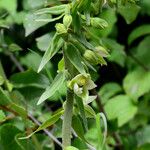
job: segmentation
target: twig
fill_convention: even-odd
[[[10,58],[12,61],[16,66],[20,72],[21,72],[25,71],[21,64],[19,62],[13,54],[12,52],[8,51],[6,53]]]

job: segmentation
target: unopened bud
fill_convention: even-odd
[[[108,25],[107,21],[106,21],[103,19],[96,17],[95,18],[91,18],[90,20],[91,26],[95,27],[96,28],[103,29],[107,27],[108,27]]]
[[[66,34],[67,32],[67,30],[65,26],[63,25],[65,24],[57,23],[55,26],[56,30],[58,34]]]
[[[103,57],[107,57],[110,56],[106,49],[104,47],[100,46],[94,48],[96,48],[96,53],[101,56]]]
[[[67,28],[71,25],[72,21],[72,16],[67,14],[67,15],[64,16],[63,21],[64,26]]]
[[[97,63],[97,56],[96,58],[95,52],[94,52],[90,50],[86,50],[84,54],[84,58],[89,62],[94,65],[98,64]]]

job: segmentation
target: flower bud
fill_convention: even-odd
[[[91,18],[90,20],[91,26],[92,26],[96,28],[103,29],[107,27],[108,27],[108,23],[103,19],[96,17],[95,18]]]
[[[72,16],[67,14],[67,15],[64,16],[63,21],[64,26],[67,28],[71,25],[72,21]]]
[[[101,46],[95,47],[96,49],[96,53],[101,56],[104,57],[108,57],[109,55],[109,54],[105,48]]]
[[[58,34],[66,34],[67,32],[67,30],[65,26],[63,25],[65,24],[57,23],[55,26],[56,30]]]
[[[84,56],[85,59],[92,64],[95,65],[97,64],[97,58],[95,54],[96,53],[90,50],[86,50],[83,56]]]

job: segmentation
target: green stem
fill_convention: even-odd
[[[65,149],[66,147],[71,145],[71,129],[72,117],[73,107],[74,97],[74,93],[69,90],[67,92],[66,102],[64,116],[63,123],[62,132],[62,136],[63,148]]]

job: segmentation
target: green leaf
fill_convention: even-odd
[[[47,87],[46,91],[42,94],[37,104],[38,105],[45,101],[47,99],[54,95],[56,91],[58,91],[64,82],[65,80],[65,73],[61,72],[59,72],[49,87]]]
[[[116,62],[118,64],[123,67],[125,66],[126,55],[124,50],[124,46],[118,43],[114,40],[113,39],[105,38],[107,39],[103,39],[103,41],[106,46],[110,51],[110,56],[112,57],[108,57],[108,60],[112,62]]]
[[[10,103],[12,104],[9,104],[8,108],[9,108],[14,111],[18,114],[19,114],[19,116],[23,117],[21,118],[26,118],[27,116],[27,111],[21,106],[17,104],[14,103]]]
[[[24,20],[25,35],[26,36],[27,36],[39,28],[47,24],[49,22],[38,22],[35,20],[40,19],[44,19],[51,18],[51,15],[45,14],[39,16],[34,14],[35,13],[30,13],[28,14],[27,14]]]
[[[82,98],[81,98],[76,95],[75,96],[76,102],[80,113],[81,117],[82,118],[85,129],[88,130],[88,126],[87,121],[85,114],[84,106]]]
[[[120,85],[114,82],[110,82],[105,84],[100,88],[100,91],[98,93],[102,100],[102,103],[106,103],[109,99],[117,94],[117,93],[122,92],[122,89]]]
[[[101,127],[101,123],[100,116],[98,113],[96,116],[96,122],[97,132],[98,142],[97,146],[97,150],[101,150],[103,145],[102,146],[103,142],[103,137]]]
[[[68,146],[68,147],[64,149],[66,150],[79,150],[79,149],[72,146]]]
[[[135,51],[131,53],[134,53],[134,55],[146,68],[150,70],[150,58],[149,60],[150,56],[149,50],[150,44],[149,40],[150,42],[150,36],[148,36],[144,38],[140,43]]]
[[[2,150],[10,150],[11,147],[11,150],[21,150],[20,146],[18,145],[15,139],[15,137],[19,132],[20,134],[20,130],[11,124],[3,124],[5,125],[1,125],[0,130],[0,145],[2,146]],[[5,134],[8,133],[9,130],[10,131],[9,134]]]
[[[13,52],[19,51],[23,49],[18,45],[14,43],[13,43],[9,45],[9,49]]]
[[[72,121],[72,126],[79,138],[80,138],[85,142],[87,142],[84,136],[84,131],[83,126],[80,120],[77,116],[73,116]]]
[[[82,62],[81,56],[79,52],[74,45],[70,44],[68,44],[66,50],[65,48],[66,54],[67,56],[70,61],[74,66],[81,74],[85,74],[86,73],[83,65]]]
[[[6,117],[3,111],[1,109],[0,111],[0,122],[4,121]]]
[[[131,119],[133,118],[137,111],[137,106],[133,104],[131,99],[128,96],[124,95],[119,95],[110,99],[109,100],[104,107],[106,114],[106,115],[109,121],[110,120],[117,119],[118,123],[119,128],[120,127],[126,123]]]
[[[0,105],[5,105],[3,106],[8,105],[11,103],[11,100],[4,90],[0,87]]]
[[[14,15],[16,13],[17,5],[17,0],[10,0],[12,1],[8,0],[0,0],[0,10],[1,8],[7,10],[10,14]]]
[[[140,7],[135,4],[129,3],[127,3],[124,7],[123,5],[119,6],[118,11],[120,14],[121,16],[122,14],[122,16],[125,20],[127,24],[129,24],[133,22],[136,18],[140,10]]]
[[[50,44],[50,43],[52,40],[54,34],[52,31],[50,34],[48,33],[44,35],[43,35],[40,37],[36,38],[36,42],[38,43],[36,43],[38,48],[42,51],[46,51],[48,48]]]
[[[128,44],[130,44],[135,40],[140,37],[145,35],[150,34],[150,25],[149,24],[145,25],[147,24],[140,26],[134,29],[130,34],[128,38]]]
[[[138,98],[146,93],[148,93],[150,90],[150,72],[147,72],[141,69],[137,69],[133,71],[127,74],[128,75],[124,78],[123,83],[123,85],[124,89],[128,96],[130,96],[132,99],[137,100]]]
[[[88,105],[84,105],[84,106],[86,117],[93,118],[95,118],[96,114],[92,107]]]
[[[146,126],[140,130],[136,133],[136,138],[138,142],[138,146],[139,146],[149,143],[150,145],[150,126],[148,126],[150,125]]]
[[[3,77],[0,75],[0,86],[3,85],[4,81],[5,81]]]
[[[45,14],[49,13],[47,14],[58,15],[64,13],[66,8],[68,5],[66,4],[61,4],[63,5],[60,5],[56,6],[58,5],[48,8],[44,8],[36,11],[35,14],[37,15]]]
[[[11,76],[11,79],[10,79],[14,86],[14,87],[19,88],[30,86],[39,88],[43,88],[42,89],[47,87],[49,85],[49,81],[47,77],[41,74],[39,74],[35,72],[32,70],[27,70],[27,71],[19,73],[17,73]]]
[[[63,40],[59,35],[55,34],[50,44],[43,57],[38,70],[39,73],[46,64],[59,50],[62,46],[64,42]]]
[[[64,110],[60,110],[62,111],[59,111],[55,114],[52,116],[47,120],[43,123],[41,123],[43,124],[39,126],[36,130],[26,137],[22,137],[18,139],[25,139],[29,138],[34,134],[39,131],[47,128],[48,127],[49,127],[59,120],[59,119],[64,112]]]

